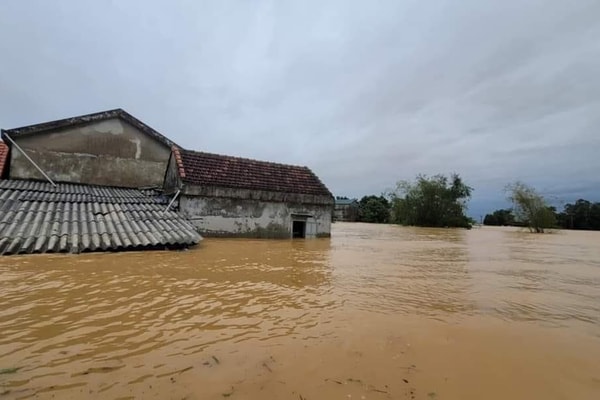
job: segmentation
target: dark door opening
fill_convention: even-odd
[[[306,226],[306,222],[304,221],[293,221],[292,230],[292,237],[295,238],[305,238]]]

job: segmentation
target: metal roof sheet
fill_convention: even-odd
[[[57,252],[114,251],[187,246],[196,244],[202,239],[191,223],[173,210],[164,212],[168,198],[145,194],[141,190],[86,185],[60,184],[55,187],[46,182],[10,180],[1,180],[0,185],[0,254],[11,254]]]

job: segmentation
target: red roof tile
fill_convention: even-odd
[[[174,153],[178,166],[183,166],[183,172],[180,167],[180,176],[184,182],[196,185],[226,187],[292,193],[332,196],[330,191],[308,167],[295,166],[214,154],[180,149],[179,151]],[[181,163],[177,159],[181,158]]]
[[[0,179],[2,179],[6,170],[8,163],[8,157],[9,147],[2,141],[0,141]]]

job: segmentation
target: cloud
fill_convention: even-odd
[[[38,1],[25,3],[11,0],[0,3],[0,126],[8,128],[116,107],[124,108],[184,146],[202,150],[310,166],[336,194],[355,196],[383,192],[401,179],[410,179],[418,173],[458,172],[475,188],[474,203],[484,206],[503,198],[503,185],[520,178],[566,200],[584,194],[600,201],[599,161],[595,153],[599,147],[600,71],[600,4],[596,1],[495,1],[491,0],[355,2],[171,2],[140,1],[120,2]]]

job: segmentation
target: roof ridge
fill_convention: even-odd
[[[295,164],[283,163],[269,161],[252,158],[246,157],[236,156],[207,152],[181,148],[179,150],[187,153],[191,153],[203,155],[222,157],[239,160],[256,162],[269,164],[274,165],[290,167],[303,168],[310,170],[309,166]]]
[[[114,189],[127,191],[131,190],[140,191],[157,189],[154,187],[136,187],[114,186],[81,183],[67,182],[59,182],[55,182],[57,188],[73,186],[74,187],[87,187],[101,189]],[[51,183],[45,180],[33,179],[7,179],[3,180],[0,180],[0,188],[6,185],[28,185],[26,184],[35,185],[47,185],[53,187]]]

